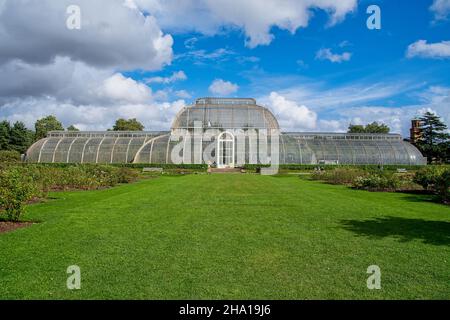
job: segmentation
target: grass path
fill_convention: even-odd
[[[0,299],[237,299],[280,299],[373,298],[377,299],[450,298],[450,208],[426,201],[418,196],[389,193],[371,193],[302,180],[296,177],[273,177],[250,175],[193,175],[180,177],[163,177],[102,191],[55,193],[52,201],[28,206],[25,218],[42,222],[31,227],[0,235]],[[82,289],[77,291],[66,290],[66,268],[71,265],[79,265],[82,273]],[[382,290],[368,290],[366,286],[366,268],[374,264],[380,266],[382,273]]]

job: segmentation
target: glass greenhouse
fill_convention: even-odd
[[[271,163],[290,164],[372,164],[425,165],[426,160],[412,144],[404,141],[400,135],[394,134],[301,133],[287,133],[281,132],[276,118],[270,110],[257,104],[254,99],[201,98],[194,105],[186,107],[180,111],[174,120],[170,132],[50,132],[46,138],[39,141],[30,147],[26,154],[26,161],[36,163],[122,163],[187,164],[206,163],[219,167],[233,167],[245,164],[267,164]]]

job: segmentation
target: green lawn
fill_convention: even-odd
[[[361,299],[379,299],[450,298],[450,208],[427,201],[426,197],[395,193],[372,193],[303,180],[296,177],[274,177],[251,175],[193,175],[176,177],[163,177],[102,191],[55,193],[49,202],[28,206],[24,219],[42,222],[31,227],[0,235],[0,299],[111,299],[120,298],[143,299]],[[66,268],[71,265],[80,265],[82,276],[82,290],[72,292],[66,288]],[[370,290],[366,288],[367,267],[374,264],[380,266],[382,274],[382,290]]]

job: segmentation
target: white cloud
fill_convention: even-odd
[[[99,71],[82,63],[74,63],[64,58],[58,58],[54,65],[42,66],[31,66],[24,64],[8,64],[0,67],[0,90],[6,90],[0,93],[0,117],[12,121],[22,121],[30,128],[34,127],[34,122],[38,119],[51,114],[55,115],[67,126],[75,123],[79,129],[102,130],[110,128],[116,119],[120,117],[130,118],[135,117],[142,121],[148,130],[168,130],[175,114],[184,104],[184,100],[178,100],[172,103],[166,102],[159,102],[162,98],[160,91],[153,93],[147,85],[126,77],[119,73],[111,74],[105,71]],[[11,77],[11,71],[20,70],[20,78]]]
[[[178,72],[173,72],[171,76],[167,77],[154,77],[146,79],[145,78],[145,82],[150,84],[151,83],[170,84],[175,82],[178,81],[182,81],[187,80],[187,77],[184,71],[176,71]]]
[[[424,103],[432,104],[435,105],[440,104],[447,107],[448,108],[450,108],[450,88],[445,87],[441,86],[431,86],[429,89],[424,92],[422,92],[418,94]]]
[[[195,48],[197,41],[198,43],[198,39],[197,37],[193,37],[191,38],[190,38],[184,41],[184,44],[187,49],[192,50]]]
[[[184,99],[188,99],[192,98],[192,96],[188,91],[184,90],[178,90],[180,91],[176,91],[175,94],[178,98]]]
[[[323,120],[319,120],[317,128],[318,131],[325,132],[347,132],[348,128],[348,121],[338,120],[325,120],[321,119]]]
[[[307,63],[303,62],[305,61],[300,59],[296,61],[297,66],[301,69],[307,69],[309,67]]]
[[[342,126],[346,130],[350,124],[364,125],[376,121],[388,125],[393,133],[406,133],[409,128],[410,121],[414,116],[415,110],[407,110],[404,108],[399,108],[379,106],[361,106],[357,107],[344,108],[338,111],[336,115],[338,116]]]
[[[137,5],[135,4],[133,0],[125,0],[123,4],[124,6],[129,8],[132,9],[138,9]]]
[[[238,56],[236,59],[236,61],[240,64],[244,64],[251,63],[255,64],[259,62],[260,62],[260,58],[255,56]]]
[[[213,94],[223,96],[227,96],[238,91],[239,87],[237,84],[234,84],[228,81],[225,81],[221,79],[215,79],[212,83],[209,88],[209,91]]]
[[[430,11],[432,11],[434,15],[435,20],[447,20],[450,14],[450,0],[434,0],[432,6],[430,7]]]
[[[420,104],[412,105],[405,105],[397,107],[375,106],[366,106],[343,108],[333,115],[338,118],[337,122],[341,123],[341,126],[345,131],[350,123],[355,124],[361,124],[365,125],[374,121],[388,125],[393,133],[400,133],[405,137],[409,137],[409,129],[411,126],[411,120],[421,115],[428,110],[441,116],[445,123],[450,124],[450,88],[446,88],[446,93],[438,94],[432,94],[431,89],[427,89],[426,93],[433,96],[432,100]],[[445,101],[440,103],[434,103],[433,100]]]
[[[183,59],[193,60],[197,64],[209,63],[213,62],[217,63],[226,61],[230,59],[230,57],[236,55],[235,51],[225,48],[219,48],[212,51],[207,51],[203,49],[198,50],[194,50],[180,54],[174,57],[178,60]]]
[[[111,70],[101,69],[89,66],[81,62],[74,62],[67,58],[58,57],[51,64],[41,65],[29,64],[15,60],[0,66],[0,115],[2,110],[2,104],[12,100],[31,98],[52,97],[63,103],[72,103],[76,105],[97,104],[114,104],[126,102],[139,103],[152,101],[152,90],[144,84],[125,77],[120,73],[116,73]]]
[[[99,88],[98,93],[100,97],[104,97],[121,103],[147,103],[151,101],[152,97],[152,92],[150,88],[144,84],[138,82],[130,78],[125,78],[121,73],[117,73],[112,76],[104,80],[103,85]]]
[[[277,118],[281,127],[285,130],[289,131],[292,130],[311,130],[316,129],[317,123],[317,114],[306,107],[306,106],[297,104],[295,101],[288,100],[277,92],[272,92],[269,97],[269,105],[271,109]]]
[[[150,16],[145,16],[138,10],[125,6],[123,0],[98,0],[94,1],[86,0],[42,0],[38,1],[16,0],[3,0],[0,13],[0,42],[2,46],[0,53],[0,64],[13,60],[20,60],[32,64],[49,64],[57,57],[67,57],[74,61],[80,61],[89,65],[103,68],[112,67],[122,70],[144,69],[149,70],[158,70],[172,61],[172,50],[173,40],[171,36],[163,34],[154,17]],[[77,3],[81,8],[81,30],[69,30],[66,26],[66,7]]]
[[[340,48],[344,48],[347,47],[352,46],[352,43],[347,40],[343,40],[345,41],[341,41],[338,45]]]
[[[310,19],[313,15],[313,10],[323,10],[330,16],[329,25],[333,25],[343,20],[347,15],[355,10],[357,6],[357,0],[301,0],[267,0],[263,1],[257,0],[187,0],[183,1],[173,0],[134,0],[137,6],[155,15],[162,27],[174,32],[185,33],[194,31],[209,35],[221,33],[225,29],[236,28],[244,30],[246,37],[246,45],[252,48],[257,46],[270,44],[274,38],[271,29],[275,27],[294,33],[300,28],[308,26]]]
[[[50,114],[56,115],[66,126],[75,123],[81,129],[93,129],[98,130],[110,128],[118,117],[130,117],[137,116],[149,130],[168,129],[174,116],[184,101],[178,100],[172,103],[164,102],[160,91],[153,93],[151,88],[145,84],[125,76],[117,71],[139,70],[148,71],[158,70],[171,63],[173,57],[172,48],[173,41],[171,36],[163,34],[154,17],[142,13],[131,0],[99,0],[95,1],[81,0],[45,0],[37,1],[15,0],[0,0],[0,42],[2,46],[0,53],[0,117],[13,121],[23,121],[31,129],[37,119]],[[66,9],[69,4],[76,4],[81,7],[82,19],[81,30],[70,30],[66,28]],[[183,74],[177,73],[174,78],[182,78]]]
[[[94,104],[84,105],[75,105],[71,103],[63,103],[51,97],[44,97],[40,98],[30,98],[18,100],[13,100],[2,106],[2,118],[12,121],[23,121],[29,128],[33,128],[35,121],[40,118],[52,114],[62,121],[66,127],[74,123],[80,130],[105,130],[111,128],[117,118],[136,118],[144,124],[146,130],[168,130],[175,116],[180,109],[185,106],[184,100],[179,100],[172,102],[167,102],[159,103],[155,102],[143,103],[126,103],[111,105]]]
[[[418,40],[418,41],[408,46],[407,55],[408,58],[419,57],[425,58],[440,59],[445,59],[450,58],[450,41],[444,41],[437,43],[429,43],[425,40]]]
[[[345,61],[349,61],[353,55],[349,52],[344,52],[341,54],[333,54],[330,48],[323,48],[325,49],[320,49],[316,54],[316,59],[321,60],[328,60],[333,63],[341,63]]]
[[[331,89],[325,83],[319,83],[306,79],[297,79],[293,81],[305,84],[286,87],[269,95],[256,97],[259,103],[270,106],[279,120],[282,131],[297,131],[346,132],[350,123],[357,124],[366,124],[376,121],[387,124],[396,133],[402,133],[406,138],[409,134],[410,121],[427,109],[433,110],[442,117],[445,122],[450,126],[450,87],[434,86],[429,87],[424,83],[416,83],[411,81],[393,80],[370,84],[369,79]],[[415,97],[418,102],[414,104],[388,105],[389,98],[399,94],[407,95],[411,98]],[[311,116],[301,116],[301,111],[297,114],[294,110],[300,106],[305,107],[302,111]],[[295,122],[299,119],[309,119],[307,125]],[[274,83],[273,79],[265,79],[270,83]],[[274,101],[281,101],[275,105]]]
[[[298,101],[305,105],[313,107],[315,111],[328,112],[343,107],[348,107],[361,105],[388,98],[395,95],[415,90],[420,86],[402,80],[370,83],[366,80],[360,80],[360,83],[352,83],[331,88],[324,83],[307,80],[302,80],[305,84],[293,86],[278,90],[280,94],[291,100]]]

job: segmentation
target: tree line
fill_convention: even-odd
[[[54,116],[51,115],[38,120],[37,120],[34,126],[34,131],[27,128],[23,122],[19,121],[12,123],[6,120],[0,122],[0,151],[12,151],[24,154],[29,147],[35,142],[46,137],[49,131],[80,131],[73,124],[65,129],[61,122]],[[115,131],[143,131],[145,126],[136,119],[118,119],[112,129],[108,130]]]

